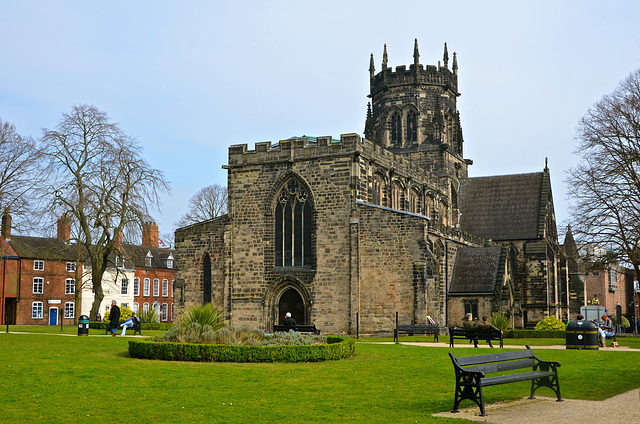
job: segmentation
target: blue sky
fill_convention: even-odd
[[[318,2],[264,1],[0,1],[0,118],[15,125],[21,135],[41,136],[42,128],[53,128],[73,104],[88,103],[98,107],[141,143],[150,166],[163,170],[173,187],[173,194],[164,198],[162,212],[155,215],[161,233],[173,232],[175,222],[186,212],[188,199],[202,187],[215,183],[226,186],[227,147],[245,142],[252,149],[255,142],[274,141],[300,135],[333,135],[363,131],[367,104],[369,55],[373,53],[377,71],[381,64],[383,45],[387,44],[390,66],[411,65],[414,39],[418,39],[421,63],[435,65],[442,57],[444,43],[458,55],[460,96],[458,103],[465,141],[464,156],[474,161],[471,177],[542,171],[548,157],[559,225],[564,226],[568,218],[564,172],[578,160],[573,154],[577,121],[595,103],[640,65],[640,1],[560,1],[401,1],[392,9],[387,1],[326,1]]]

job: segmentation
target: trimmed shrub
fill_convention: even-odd
[[[566,328],[566,324],[562,321],[558,319],[554,316],[549,316],[538,322],[535,327],[535,330],[563,330]]]
[[[238,346],[210,344],[201,344],[162,342],[135,340],[129,340],[129,355],[136,358],[181,361],[219,362],[314,362],[326,360],[336,360],[345,358],[353,355],[355,351],[355,341],[348,337],[326,336],[326,344],[300,345],[257,346]]]
[[[510,330],[504,331],[503,337],[506,338],[566,338],[565,329],[560,330]]]

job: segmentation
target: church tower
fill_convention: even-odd
[[[381,71],[376,74],[373,53],[370,60],[370,92],[371,104],[368,108],[364,137],[436,175],[460,178],[467,178],[467,167],[473,161],[463,159],[463,136],[456,104],[458,94],[458,69],[456,53],[454,53],[450,69],[448,49],[444,44],[443,64],[422,66],[419,61],[418,43],[416,38],[414,46],[414,63],[407,69],[405,65],[397,66],[394,70],[388,66],[388,56],[386,43],[384,47]]]

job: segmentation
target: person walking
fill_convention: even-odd
[[[117,336],[116,335],[119,324],[120,316],[120,309],[117,305],[117,302],[114,300],[112,300],[109,318],[110,322],[110,327],[112,334],[113,337]]]

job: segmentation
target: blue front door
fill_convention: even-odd
[[[57,322],[58,308],[50,308],[49,313],[49,325],[57,325]]]

